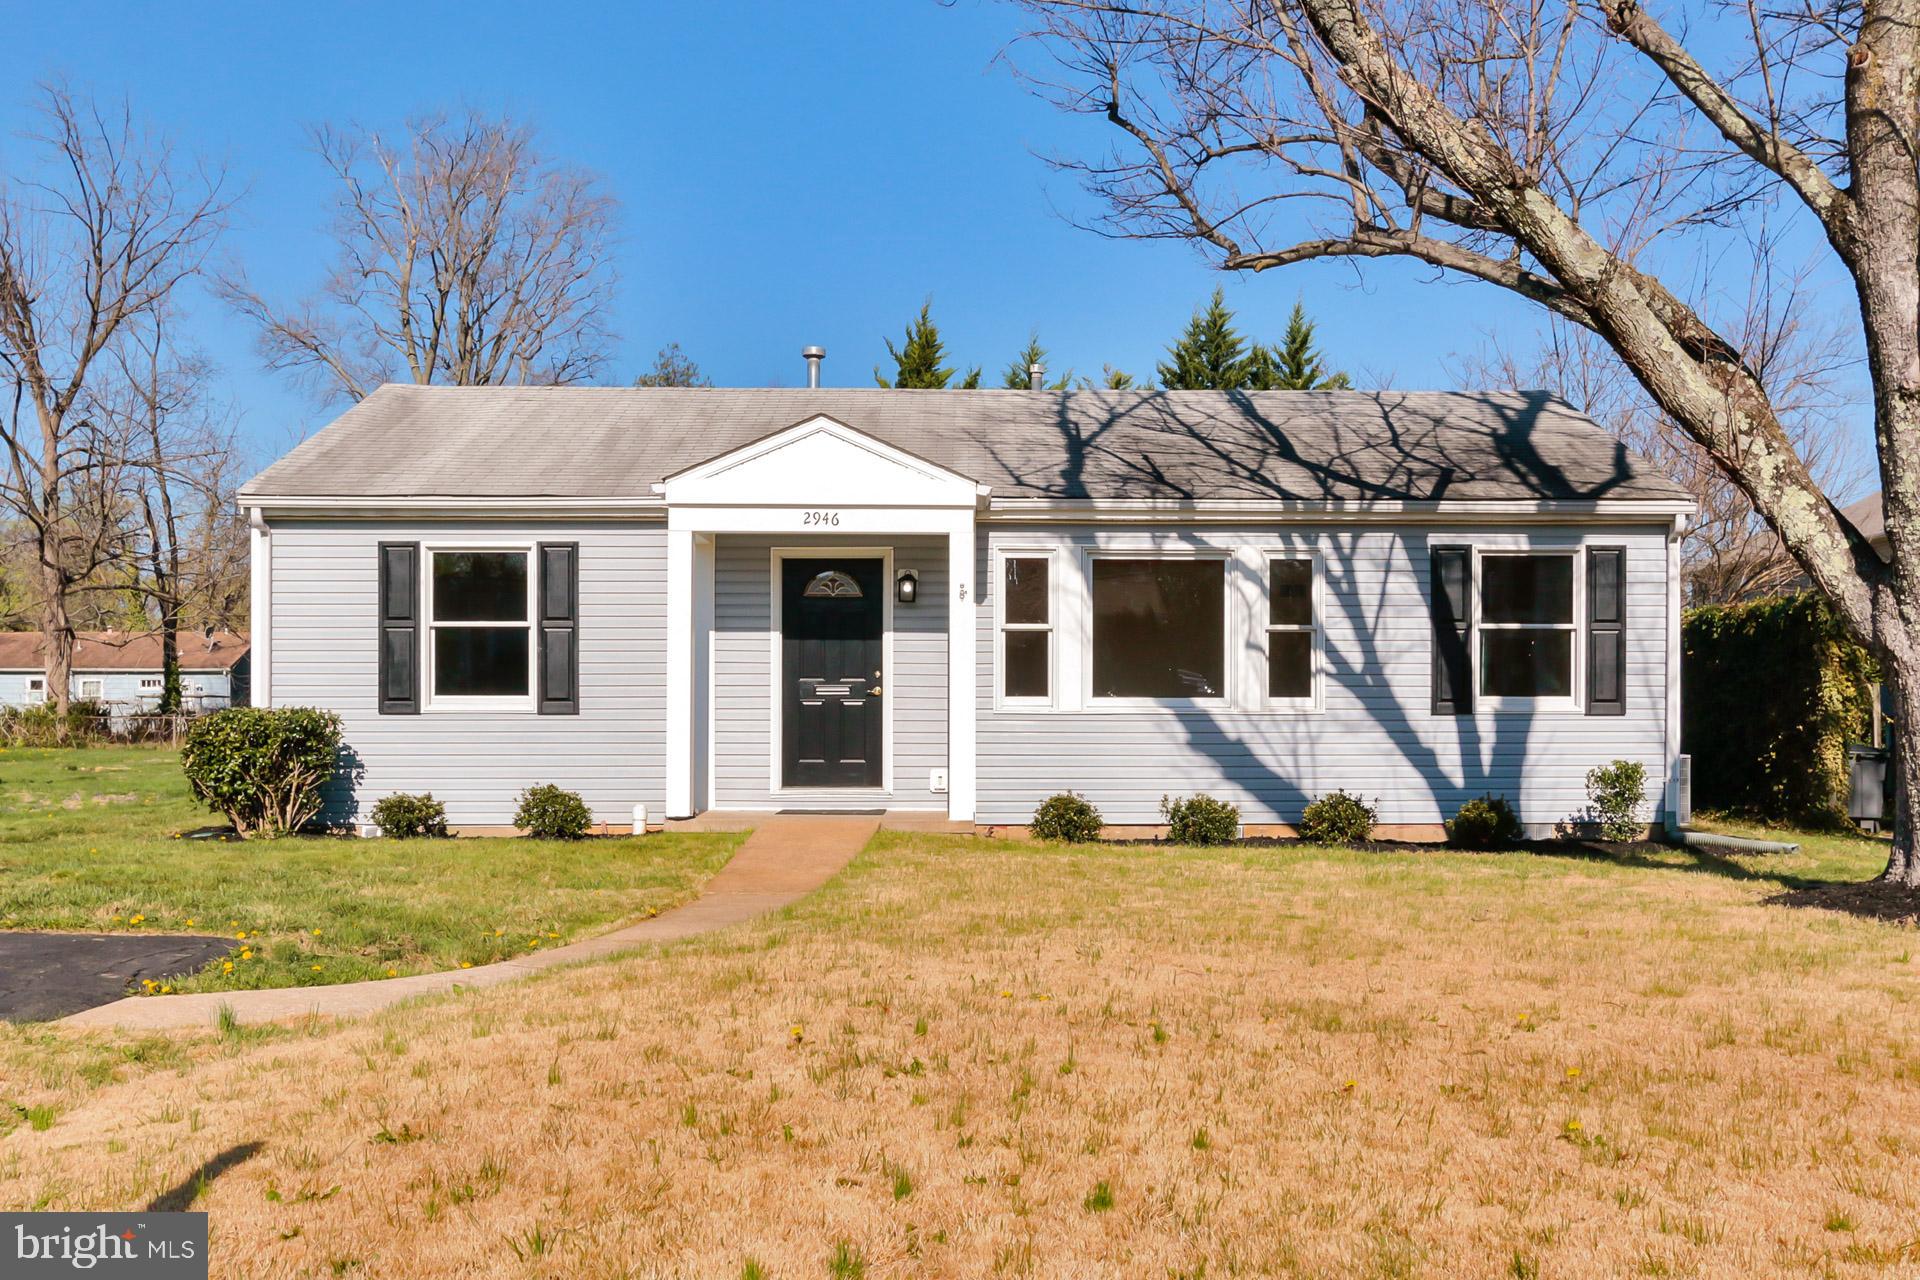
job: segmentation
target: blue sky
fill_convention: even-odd
[[[1072,226],[1061,213],[1090,207],[1070,176],[1053,173],[1034,152],[1089,154],[1111,143],[1105,122],[1064,115],[1030,94],[995,57],[1018,27],[1017,10],[977,0],[791,4],[245,4],[16,5],[0,60],[0,165],[19,156],[36,80],[56,75],[98,96],[122,96],[184,148],[223,164],[245,191],[224,248],[271,296],[290,300],[317,285],[328,259],[329,183],[305,142],[305,125],[331,120],[389,127],[416,111],[467,105],[512,112],[538,125],[547,151],[602,173],[623,210],[613,382],[628,382],[666,341],[678,341],[720,385],[791,385],[805,378],[799,347],[823,343],[829,384],[870,386],[872,368],[928,294],[957,364],[982,363],[993,378],[1037,326],[1055,371],[1097,372],[1104,361],[1144,375],[1198,302],[1221,283],[1251,336],[1276,335],[1298,296],[1319,321],[1322,348],[1362,385],[1453,386],[1450,358],[1481,346],[1488,331],[1533,332],[1536,312],[1488,287],[1438,283],[1412,264],[1309,265],[1257,278],[1223,276],[1181,243],[1111,241]],[[262,462],[337,412],[292,380],[261,369],[248,329],[210,300],[198,301],[191,319]]]

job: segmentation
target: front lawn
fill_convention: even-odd
[[[685,901],[729,856],[740,836],[679,833],[577,842],[494,839],[421,841],[312,837],[260,842],[179,839],[176,833],[217,821],[190,800],[173,751],[133,747],[0,751],[0,928],[224,934],[238,943],[228,958],[171,986],[182,992],[338,983],[478,965],[587,936]]]
[[[1871,877],[1884,861],[1879,842],[1826,836],[1789,858],[1724,858],[1671,851],[1485,853],[1051,846],[884,832],[846,872],[810,898],[762,920],[623,960],[387,1012],[366,1021],[157,1040],[0,1031],[0,1129],[0,1203],[55,1209],[135,1208],[179,1187],[216,1225],[215,1274],[434,1276],[1203,1276],[1874,1277],[1909,1273],[1920,1254],[1920,939],[1911,928],[1776,903],[1809,879]]]

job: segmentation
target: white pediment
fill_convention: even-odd
[[[787,507],[974,507],[985,489],[971,479],[867,435],[823,414],[679,472],[656,486],[670,506]]]

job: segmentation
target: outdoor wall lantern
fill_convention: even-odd
[[[901,571],[896,578],[896,601],[902,604],[914,604],[917,599],[918,578],[916,573],[911,569]]]

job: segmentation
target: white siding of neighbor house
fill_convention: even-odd
[[[717,809],[763,809],[771,807],[875,807],[944,809],[945,798],[929,791],[930,771],[947,767],[947,569],[944,537],[858,537],[827,540],[720,534],[714,551],[715,600],[712,663],[713,798]],[[883,685],[892,702],[893,790],[883,798],[866,789],[809,789],[803,793],[775,794],[770,701],[773,693],[770,577],[772,548],[802,548],[808,554],[830,555],[836,546],[893,547],[893,572],[913,569],[919,576],[918,603],[893,606],[892,664]]]
[[[599,821],[627,824],[637,802],[656,815],[664,809],[665,527],[622,522],[510,523],[275,521],[271,535],[271,706],[317,705],[343,714],[345,741],[365,772],[358,784],[335,783],[324,819],[363,822],[372,804],[386,793],[429,791],[446,804],[454,825],[510,824],[519,791],[531,784],[554,783],[581,793]],[[479,540],[579,542],[580,714],[570,716],[424,709],[419,715],[380,715],[376,707],[377,543],[384,541]]]
[[[1534,831],[1574,817],[1584,808],[1586,770],[1615,758],[1637,759],[1647,767],[1648,818],[1658,814],[1666,772],[1668,607],[1665,527],[1563,529],[1165,526],[1144,531],[995,525],[982,526],[978,579],[985,591],[978,616],[979,823],[1023,824],[1046,795],[1069,789],[1083,793],[1114,823],[1157,823],[1160,797],[1205,792],[1240,805],[1244,822],[1295,822],[1310,798],[1341,787],[1378,803],[1382,823],[1430,824],[1451,816],[1463,800],[1486,793],[1507,796]],[[1097,545],[1233,549],[1251,544],[1318,552],[1324,559],[1323,607],[1327,658],[1323,710],[1292,713],[1253,709],[1032,710],[996,707],[995,582],[991,548],[1053,548],[1055,574],[1085,574],[1083,551]],[[1427,586],[1429,542],[1453,544],[1517,537],[1541,548],[1579,543],[1626,546],[1627,699],[1625,716],[1488,711],[1463,718],[1430,715],[1431,649]],[[1263,594],[1229,624],[1229,645],[1256,637],[1265,620]]]
[[[70,683],[70,696],[75,699],[92,698],[119,709],[144,710],[158,705],[160,689],[142,687],[142,679],[161,679],[161,671],[114,670],[110,671],[75,671]],[[183,702],[189,710],[214,710],[231,704],[236,672],[243,701],[245,694],[245,658],[235,673],[226,670],[182,671]],[[0,706],[17,707],[29,705],[28,680],[43,678],[38,672],[0,672]],[[85,692],[95,680],[101,684],[98,694]]]

